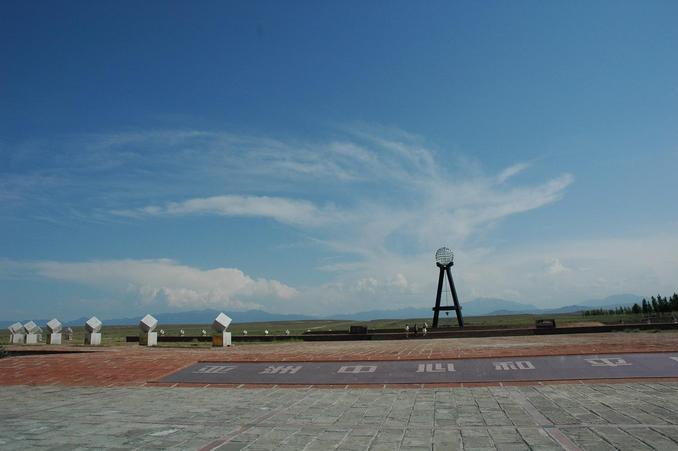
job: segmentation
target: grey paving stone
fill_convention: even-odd
[[[615,448],[624,451],[640,450],[653,449],[646,444],[638,440],[618,427],[610,426],[597,426],[591,428],[595,433],[603,438]]]
[[[678,450],[678,442],[673,440],[665,433],[657,432],[663,429],[655,430],[649,427],[633,428],[623,428],[626,432],[655,449],[666,450]]]
[[[268,389],[118,388],[0,387],[0,449],[73,449],[82,448],[197,449],[212,443],[224,444],[219,449],[273,449],[277,451],[307,449],[381,450],[414,449],[459,449],[544,450],[563,449],[544,428],[557,428],[581,449],[678,449],[678,383],[651,384],[552,385],[548,386],[435,389]]]

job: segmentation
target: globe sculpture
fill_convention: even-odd
[[[446,266],[453,262],[454,254],[449,248],[445,247],[440,247],[436,252],[435,257],[436,263],[441,265]]]
[[[461,308],[450,269],[453,265],[454,255],[452,251],[446,247],[441,247],[436,251],[435,256],[436,265],[439,269],[439,275],[435,306],[432,309],[434,313],[432,327],[434,329],[438,328],[440,310],[446,312],[451,310],[455,311],[459,327],[463,327],[463,318],[461,312]],[[441,306],[441,297],[444,280],[446,276],[448,280],[452,297],[454,302],[454,306]]]

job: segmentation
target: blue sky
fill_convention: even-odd
[[[5,2],[0,8],[0,316],[6,319],[55,316],[66,318],[96,314],[102,318],[211,307],[227,311],[257,308],[278,312],[328,313],[432,305],[435,287],[434,249],[445,244],[455,250],[457,284],[463,301],[479,297],[500,297],[549,307],[625,292],[647,295],[678,290],[678,211],[676,206],[678,157],[678,5],[674,2],[199,2]]]

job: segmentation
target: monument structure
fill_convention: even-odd
[[[101,345],[101,341],[102,333],[101,335],[102,322],[94,316],[86,321],[85,326],[86,331],[85,340],[85,344],[96,346]]]
[[[140,332],[139,335],[139,344],[143,346],[148,346],[150,347],[157,346],[157,338],[158,334],[155,330],[158,324],[158,320],[148,313],[147,315],[142,318],[139,323]]]
[[[232,338],[231,333],[226,331],[228,327],[233,320],[222,312],[216,318],[213,323],[213,328],[215,333],[213,335],[213,346],[218,347],[222,347],[231,346],[232,342]]]
[[[434,313],[432,328],[434,329],[438,328],[439,318],[440,311],[446,311],[455,310],[459,327],[464,327],[460,305],[450,269],[453,264],[454,254],[448,247],[441,247],[436,252],[435,256],[436,264],[439,269],[439,275],[435,306],[432,309]],[[454,305],[441,306],[441,297],[445,275],[447,276]]]
[[[8,327],[10,334],[10,344],[21,344],[25,343],[26,331],[21,323],[17,322]]]
[[[62,336],[61,332],[63,327],[61,322],[55,318],[47,322],[46,326],[49,333],[47,337],[47,344],[51,344],[54,345],[58,344],[62,344]]]
[[[25,342],[27,344],[37,344],[39,340],[39,336],[42,332],[42,330],[34,321],[30,321],[23,325],[23,327],[26,331]]]

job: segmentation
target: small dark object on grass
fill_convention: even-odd
[[[6,351],[4,347],[5,346],[0,345],[0,359],[8,356],[9,355]]]
[[[367,334],[368,330],[367,326],[359,325],[352,325],[351,327],[350,325],[349,333],[352,334]]]
[[[555,319],[538,319],[535,324],[536,328],[541,329],[551,329],[556,328],[556,323]]]

